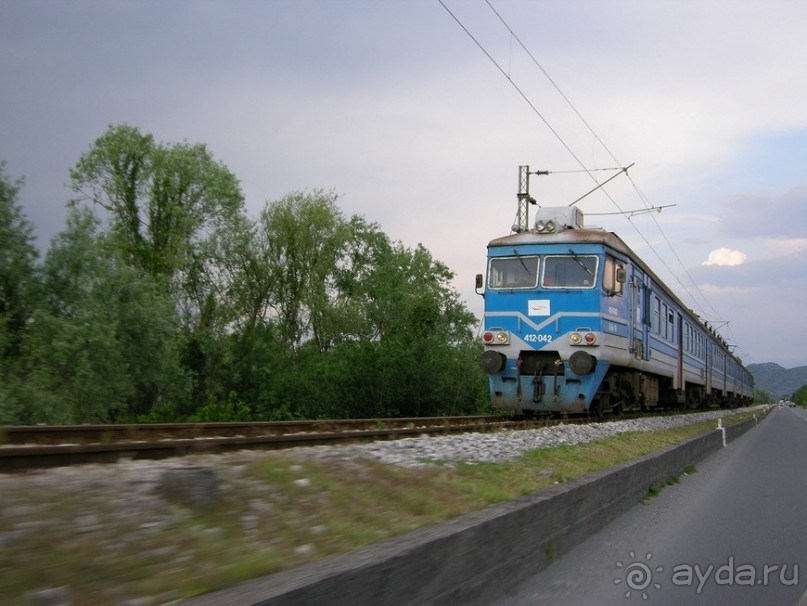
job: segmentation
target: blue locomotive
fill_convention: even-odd
[[[477,289],[484,287],[485,306],[482,339],[485,350],[478,363],[488,375],[493,407],[521,413],[590,413],[597,416],[624,411],[664,408],[732,407],[752,402],[753,378],[722,338],[694,314],[617,235],[600,228],[584,228],[584,214],[576,207],[539,208],[533,227],[514,227],[516,233],[492,240],[488,246],[487,279],[477,275]]]

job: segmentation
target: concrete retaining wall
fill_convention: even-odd
[[[668,478],[723,446],[722,432],[718,430],[651,455],[536,492],[531,495],[384,541],[354,552],[296,568],[183,602],[188,606],[209,606],[225,604],[232,606],[283,606],[319,604],[354,606],[368,605],[441,604],[453,603],[484,604],[493,595],[499,595],[502,587],[515,585],[544,568],[582,541],[637,504],[651,486],[662,486]],[[726,442],[737,438],[757,422],[752,420],[726,428]]]

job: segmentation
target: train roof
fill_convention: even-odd
[[[581,242],[607,245],[611,248],[626,255],[636,258],[635,254],[618,235],[595,226],[594,228],[568,228],[558,232],[549,234],[540,234],[532,230],[500,237],[490,241],[488,247],[530,244],[582,243]]]

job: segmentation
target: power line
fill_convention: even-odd
[[[486,49],[481,43],[446,5],[443,0],[437,0],[441,5],[498,70],[503,75],[550,131],[581,167],[585,172],[590,173],[590,171],[558,133],[536,107],[523,91],[503,68]],[[596,183],[596,178],[592,177]]]
[[[488,6],[528,56],[534,64],[546,78],[585,126],[614,162],[621,165],[621,163],[571,101],[552,78],[492,4],[489,0],[485,0]],[[684,264],[656,218],[652,217],[653,222],[680,266],[703,301],[715,314],[719,315],[693,278]],[[673,277],[686,292],[692,294],[687,286],[681,282],[677,276],[666,263],[659,253],[644,236],[635,224],[630,223]],[[631,176],[626,173],[628,179],[646,209],[655,208],[641,191]],[[633,215],[628,215],[622,212],[621,208],[615,204],[622,214],[630,221]],[[608,198],[614,201],[606,192]]]
[[[504,70],[501,66],[452,11],[446,5],[442,0],[437,0],[441,5],[515,89],[551,132],[595,183],[601,185],[592,173],[595,169],[589,169],[571,149],[558,132],[554,129],[513,79],[508,71]],[[603,141],[570,100],[496,9],[489,0],[484,1],[511,35],[511,42],[515,40],[580,120],[603,149],[620,166],[621,164],[614,154]],[[629,222],[635,231],[679,285],[692,297],[693,303],[697,302],[689,287],[683,283],[648,239],[631,219],[634,213],[626,213],[609,193],[603,189],[604,194],[618,210]],[[680,266],[704,303],[717,315],[717,311],[701,290],[681,260],[678,254],[656,218],[652,217],[653,222]],[[653,205],[641,191],[631,176],[626,172],[627,177],[637,195],[649,213],[660,207]]]
[[[536,67],[540,70],[550,83],[578,117],[589,130],[596,140],[616,163],[621,166],[621,164],[584,118],[571,101],[564,93],[521,40],[491,3],[490,0],[485,0],[489,7],[514,39],[529,57]]]

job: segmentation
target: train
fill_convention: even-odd
[[[487,248],[487,273],[476,275],[476,292],[484,297],[484,316],[480,335],[484,350],[479,359],[480,368],[488,375],[492,407],[518,414],[588,414],[598,416],[669,409],[733,408],[753,402],[754,378],[724,339],[684,303],[619,236],[600,227],[586,227],[584,214],[577,206],[538,207],[534,224],[515,225],[511,234],[490,241]]]

